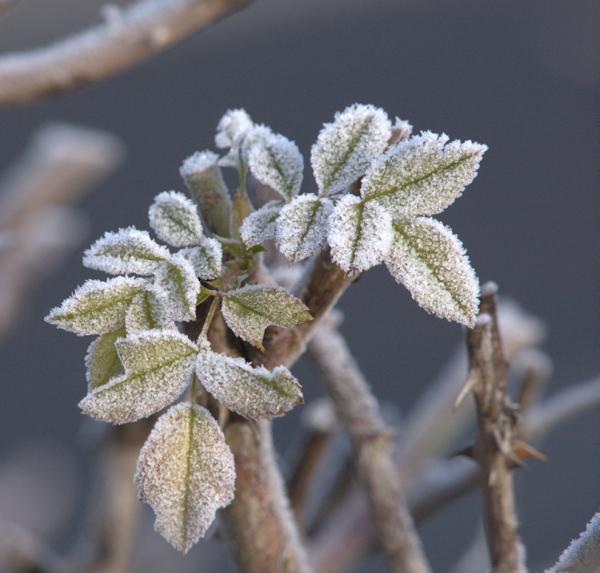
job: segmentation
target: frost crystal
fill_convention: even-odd
[[[276,226],[276,235],[278,248],[290,261],[294,263],[318,253],[324,246],[327,235],[329,217],[333,209],[333,204],[329,199],[320,198],[313,194],[304,194],[297,197],[283,208]]]
[[[255,211],[245,218],[240,229],[240,235],[246,246],[250,247],[262,244],[266,241],[273,238],[275,234],[276,222],[283,205],[280,201],[270,201],[259,209]]]
[[[134,297],[146,288],[146,282],[142,279],[126,277],[117,277],[106,281],[89,280],[77,289],[72,296],[65,300],[60,306],[51,310],[45,320],[49,323],[79,335],[102,334],[114,331],[123,326],[127,309]]]
[[[283,366],[277,367],[271,372],[262,367],[254,368],[242,358],[234,358],[208,350],[205,341],[196,361],[196,375],[203,386],[218,400],[229,409],[247,418],[256,419],[280,416],[303,402],[301,388],[295,377]]]
[[[163,263],[156,274],[156,283],[160,288],[166,292],[169,302],[169,307],[173,320],[191,320],[195,318],[196,310],[196,300],[200,291],[200,284],[198,280],[194,269],[192,265],[185,257],[182,253],[177,253],[167,262]]]
[[[330,218],[330,227],[328,237],[332,259],[341,268],[348,273],[355,273],[362,272],[381,262],[389,250],[393,234],[391,217],[383,208],[376,204],[365,204],[360,198],[353,195],[345,195],[336,206]]]
[[[560,556],[558,562],[552,567],[546,570],[546,573],[564,573],[568,572],[577,573],[597,573],[600,562],[600,513],[596,513],[587,525],[585,531],[581,533],[579,537],[573,540]]]
[[[150,225],[160,239],[175,247],[182,247],[201,244],[203,238],[202,225],[195,204],[181,193],[171,191],[163,192],[156,196],[153,203],[149,209],[149,219]]]
[[[269,133],[267,137],[261,139],[248,150],[248,167],[255,178],[261,183],[268,186],[282,196],[287,202],[298,194],[302,183],[304,164],[303,158],[296,144],[282,135]]]
[[[195,152],[183,161],[180,167],[180,175],[182,179],[187,180],[206,170],[216,166],[219,158],[217,154],[209,150]]]
[[[401,141],[393,146],[378,160],[372,166],[364,177],[361,188],[361,195],[367,202],[376,202],[385,207],[395,218],[437,214],[449,206],[475,178],[482,156],[488,147],[469,141],[465,142],[455,141],[448,143],[447,135],[437,135],[430,132],[425,132],[406,141]]]
[[[428,312],[443,318],[470,326],[474,325],[478,308],[479,284],[460,241],[448,228],[438,221],[428,218],[417,218],[413,220],[402,220],[394,222],[394,239],[385,263],[396,280],[407,288],[416,302]]]
[[[223,317],[227,324],[236,335],[262,350],[263,348],[262,341],[265,329],[270,325],[285,326],[291,326],[312,320],[307,308],[301,301],[280,287],[270,287],[263,285],[251,285],[226,293],[223,298],[222,309]]]
[[[135,477],[139,499],[151,505],[156,515],[155,530],[178,550],[185,553],[204,535],[213,521],[217,510],[233,501],[235,482],[235,465],[233,456],[217,423],[206,408],[185,402],[172,407],[159,418],[142,449],[137,464]]]
[[[324,125],[311,151],[311,162],[314,175],[321,193],[334,193],[342,190],[363,175],[374,159],[378,157],[385,150],[391,135],[391,124],[387,115],[383,110],[370,105],[355,104],[336,114],[333,122]]]
[[[201,246],[183,249],[178,253],[190,262],[196,274],[200,279],[207,280],[214,279],[220,275],[222,271],[222,260],[223,254],[221,245],[217,239],[209,238],[205,238]]]
[[[392,126],[392,134],[390,140],[391,143],[396,143],[396,142],[408,139],[412,134],[413,130],[413,126],[409,122],[398,117],[396,117]]]
[[[148,286],[145,291],[135,296],[132,301],[127,311],[125,321],[126,328],[128,334],[144,330],[174,328],[174,323],[170,320],[168,312],[168,302],[166,294],[162,290],[155,286]]]
[[[85,358],[86,372],[86,377],[88,384],[88,390],[90,391],[107,383],[110,379],[123,373],[123,367],[118,356],[115,344],[116,340],[125,336],[125,329],[122,328],[114,332],[104,334],[93,341],[88,348]]]
[[[233,110],[228,110],[223,116],[219,122],[217,128],[217,133],[215,137],[215,143],[218,148],[228,148],[237,146],[253,126],[253,122],[247,112],[242,109],[235,109]]]
[[[194,362],[198,349],[187,337],[173,330],[156,330],[141,332],[116,341],[115,345],[125,373],[112,378],[107,384],[94,387],[79,405],[83,412],[95,418],[117,424],[132,422],[150,415],[162,409],[174,401],[190,383]]]
[[[152,240],[146,231],[141,231],[132,227],[114,232],[108,232],[85,251],[83,259],[84,266],[111,274],[128,274],[151,275],[157,270],[163,261],[169,259],[170,255],[169,251]]]

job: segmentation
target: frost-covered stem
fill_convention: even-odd
[[[600,570],[600,513],[596,513],[587,525],[585,531],[582,532],[578,538],[573,540],[560,556],[556,564],[546,571],[546,573],[559,573],[563,572],[584,573],[592,573]]]
[[[329,325],[321,324],[315,331],[309,345],[309,352],[318,367],[326,391],[335,405],[337,417],[351,439],[358,478],[369,500],[377,531],[377,541],[385,555],[391,572],[424,573],[430,570],[409,512],[393,460],[390,445],[390,433],[382,419],[378,404],[342,336]]]
[[[474,457],[480,467],[487,536],[493,573],[525,573],[524,550],[517,532],[518,523],[514,493],[514,485],[510,460],[514,457],[513,448],[516,413],[508,398],[506,390],[506,362],[504,358],[496,316],[495,287],[488,286],[483,289],[479,315],[475,326],[467,332],[470,367],[470,376],[474,377],[473,393],[475,400],[479,432],[473,450]]]
[[[124,70],[163,50],[196,31],[248,5],[250,0],[141,0],[126,8],[107,13],[103,23],[39,49],[17,53],[10,53],[0,57],[0,104],[22,104],[102,79]]]

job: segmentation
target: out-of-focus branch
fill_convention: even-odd
[[[525,573],[524,550],[517,531],[518,526],[511,461],[518,459],[514,452],[515,432],[517,417],[515,406],[509,400],[506,388],[507,363],[503,352],[496,311],[496,286],[488,283],[482,290],[480,310],[476,325],[466,333],[470,365],[469,384],[475,399],[479,432],[472,452],[481,469],[481,483],[484,501],[486,529],[492,569],[496,573]]]
[[[10,53],[0,57],[0,104],[23,104],[55,93],[64,92],[85,84],[100,80],[126,69],[148,58],[212,23],[248,5],[251,0],[141,0],[122,10],[113,9],[106,14],[105,22],[45,47],[20,53]]]
[[[1,16],[5,13],[13,9],[17,4],[19,0],[0,0],[0,16]]]
[[[24,155],[0,180],[0,233],[7,247],[0,253],[0,335],[5,332],[18,312],[20,302],[37,277],[54,264],[63,252],[78,242],[82,233],[81,216],[67,205],[116,168],[122,156],[122,145],[116,138],[103,132],[64,124],[49,124],[37,132]]]
[[[322,323],[316,330],[309,344],[309,352],[321,374],[322,382],[336,409],[337,417],[352,441],[357,474],[368,498],[377,531],[377,540],[387,559],[391,571],[421,573],[430,571],[406,504],[397,472],[392,457],[390,445],[390,432],[382,419],[378,404],[342,336],[331,325]]]

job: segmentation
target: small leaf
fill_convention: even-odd
[[[145,290],[146,286],[145,280],[127,277],[117,277],[106,281],[89,280],[77,289],[72,296],[64,301],[61,306],[52,309],[45,319],[48,323],[79,335],[102,334],[115,331],[123,326],[127,309],[135,296]]]
[[[291,326],[312,320],[310,313],[303,303],[284,289],[279,287],[270,287],[263,285],[251,285],[223,294],[222,314],[227,324],[236,335],[262,350],[262,340],[265,330],[269,325],[286,326]]]
[[[475,178],[482,156],[488,147],[469,141],[465,142],[455,141],[448,143],[447,135],[437,135],[430,132],[425,132],[406,141],[401,141],[390,148],[369,170],[363,180],[361,187],[361,196],[368,202],[376,202],[386,208],[395,219],[419,215],[431,215],[439,213],[449,206]]]
[[[276,224],[276,233],[278,248],[291,262],[295,263],[320,252],[326,241],[329,217],[333,209],[333,204],[329,199],[320,198],[313,194],[304,194],[297,197],[283,208]]]
[[[210,280],[220,276],[222,269],[222,263],[223,253],[221,245],[218,240],[211,238],[205,238],[202,245],[181,250],[179,254],[189,261],[194,269],[196,276],[203,280]]]
[[[416,302],[428,312],[443,318],[470,326],[474,325],[478,307],[479,284],[460,241],[448,228],[438,221],[427,218],[417,218],[413,220],[402,220],[394,222],[394,238],[391,249],[386,258],[386,264],[396,280],[407,288]]]
[[[134,297],[126,313],[125,323],[128,334],[145,330],[174,328],[174,323],[170,319],[167,311],[168,303],[166,294],[158,288],[154,286],[148,286],[146,290]]]
[[[275,234],[276,222],[283,205],[280,201],[270,201],[259,209],[255,211],[245,218],[240,229],[240,235],[245,245],[249,247],[259,245],[268,240],[273,238]]]
[[[282,415],[297,405],[303,403],[301,388],[295,377],[283,366],[276,367],[271,373],[263,367],[255,368],[241,358],[234,358],[214,352],[205,346],[200,352],[196,364],[196,375],[207,391],[229,409],[247,418],[253,419],[268,418]]]
[[[169,251],[152,240],[146,231],[141,231],[132,227],[114,232],[107,232],[88,249],[84,253],[83,262],[84,266],[111,274],[128,274],[151,275],[158,269],[162,262],[170,257]]]
[[[117,353],[115,342],[120,338],[125,337],[125,329],[122,328],[114,332],[103,334],[92,342],[88,348],[85,358],[86,372],[86,377],[88,384],[88,390],[90,391],[109,382],[110,379],[123,373],[123,367]]]
[[[226,112],[220,120],[217,127],[217,131],[215,139],[215,143],[218,148],[229,148],[238,145],[253,126],[252,120],[246,111],[242,109],[233,109]]]
[[[383,110],[369,105],[355,104],[336,114],[333,123],[325,124],[311,150],[311,164],[321,194],[334,193],[342,190],[352,183],[365,173],[372,161],[384,151],[391,135],[391,124],[387,115]]]
[[[150,225],[160,239],[175,247],[182,247],[201,244],[203,239],[202,225],[194,203],[182,194],[173,191],[163,192],[156,196],[149,210],[149,219]]]
[[[196,273],[191,263],[181,253],[177,253],[161,266],[156,274],[156,283],[160,288],[166,292],[169,302],[169,311],[173,320],[194,320],[196,312],[196,302],[200,289],[200,284],[196,276]]]
[[[365,204],[360,198],[353,195],[346,195],[337,204],[330,218],[330,227],[328,237],[328,241],[331,248],[331,255],[334,262],[347,273],[363,272],[381,262],[387,253],[392,239],[392,225],[390,215],[377,204]]]
[[[141,450],[137,464],[135,478],[139,499],[152,507],[156,515],[154,529],[178,550],[185,553],[204,535],[214,520],[216,511],[233,501],[235,484],[235,465],[233,456],[217,423],[208,410],[200,406],[185,402],[172,407],[159,418]]]
[[[191,381],[194,362],[198,349],[187,337],[173,330],[153,330],[130,335],[126,338],[117,340],[115,344],[125,373],[111,379],[108,383],[94,388],[79,404],[83,412],[97,419],[118,424],[130,422],[149,416],[170,404],[181,394]]]
[[[261,183],[269,187],[281,195],[287,202],[299,193],[303,176],[304,160],[297,146],[294,142],[279,134],[270,134],[265,138],[260,140],[260,144],[253,145],[248,154],[248,167],[255,178]]]

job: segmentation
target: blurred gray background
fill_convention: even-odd
[[[593,376],[599,369],[597,327],[597,193],[599,180],[598,95],[600,5],[592,0],[498,0],[489,3],[476,0],[258,0],[251,8],[204,31],[166,53],[114,79],[25,108],[0,109],[0,168],[15,159],[38,124],[52,118],[105,129],[123,138],[128,154],[121,169],[80,204],[90,220],[89,243],[105,230],[133,224],[146,227],[146,208],[157,191],[183,188],[177,173],[181,160],[195,150],[213,147],[214,127],[225,108],[243,106],[256,119],[295,140],[307,155],[321,124],[351,102],[373,103],[414,123],[416,130],[427,129],[489,144],[478,178],[442,217],[463,240],[481,280],[495,279],[504,293],[544,320],[549,331],[545,347],[555,366],[548,392]],[[63,483],[77,503],[53,541],[63,549],[76,534],[89,476],[89,459],[81,440],[82,419],[76,406],[85,391],[83,357],[88,340],[68,335],[43,324],[42,316],[90,275],[80,265],[80,248],[37,289],[20,321],[0,344],[3,389],[0,404],[0,467],[19,454],[23,445],[42,438],[55,440],[82,475],[80,483]],[[424,314],[382,268],[370,272],[343,298],[344,332],[378,395],[406,413],[462,339],[461,328]],[[571,422],[545,442],[549,464],[532,463],[517,476],[521,529],[535,572],[548,564],[596,511],[600,500],[599,422],[596,413]],[[22,0],[19,9],[0,20],[0,50],[7,51],[39,45],[97,19],[102,2],[94,0]],[[479,505],[474,493],[428,523],[421,531],[435,571],[446,571],[472,536]],[[195,547],[187,558],[170,555],[173,571],[188,571],[193,560],[204,559],[205,571],[233,568],[217,540]],[[298,412],[275,424],[284,459],[297,436]],[[297,370],[309,399],[320,393],[311,369],[302,364]],[[379,562],[357,567],[359,571],[378,571]],[[0,471],[0,496],[11,495],[2,482]],[[312,190],[313,180],[307,172],[305,190]]]

